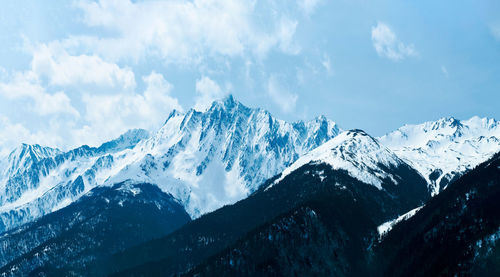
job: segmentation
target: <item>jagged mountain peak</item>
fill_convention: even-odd
[[[459,120],[453,117],[447,117],[436,120],[414,125],[406,125],[379,138],[381,142],[414,167],[426,178],[434,195],[445,188],[447,184],[469,169],[488,159],[496,152],[500,150],[500,123],[494,119],[475,116],[467,120]]]
[[[445,127],[459,128],[463,124],[461,124],[460,120],[452,116],[448,117],[444,117],[435,122],[432,122],[434,128],[432,129],[437,129]]]
[[[236,99],[235,98],[232,94],[229,94],[221,98],[215,100],[209,105],[204,108],[199,108],[195,107],[190,109],[196,112],[201,112],[203,113],[209,111],[223,110],[228,111],[234,110],[240,108],[248,108]]]
[[[62,152],[58,149],[39,145],[40,144],[33,144],[21,143],[21,145],[15,148],[9,155],[9,157],[22,156],[29,155],[34,158],[38,159],[42,159],[46,157],[49,157],[54,156]]]
[[[445,135],[462,136],[464,126],[460,120],[452,116],[450,117],[444,117],[436,121],[432,121],[424,123],[424,127],[423,128],[424,132],[429,133],[441,135]]]
[[[27,168],[36,163],[46,158],[52,158],[63,152],[56,148],[47,147],[36,144],[32,144],[22,143],[21,145],[12,150],[4,162],[4,166],[7,167],[2,169],[7,171],[2,173],[5,175],[9,175],[15,172],[19,171],[23,171]]]
[[[230,94],[221,99],[213,101],[209,108],[203,111],[192,109],[185,113],[180,112],[175,110],[171,112],[164,124],[163,129],[172,129],[171,122],[178,122],[173,124],[179,125],[181,129],[191,127],[200,121],[205,124],[217,125],[236,128],[241,123],[243,127],[250,121],[256,122],[263,127],[282,133],[283,126],[290,126],[298,130],[303,129],[313,129],[329,133],[324,135],[333,136],[340,133],[341,129],[338,124],[323,115],[317,117],[309,121],[300,120],[295,122],[290,123],[280,119],[275,118],[269,111],[261,108],[252,108],[245,105],[235,99],[233,95]]]
[[[250,108],[235,99],[231,94],[224,98],[213,102],[209,109],[202,111],[191,109],[185,114],[177,111],[171,112],[163,127],[154,136],[151,140],[155,141],[155,145],[159,144],[158,140],[169,140],[171,137],[165,133],[169,134],[171,129],[181,130],[192,132],[201,125],[204,130],[211,129],[216,129],[218,134],[227,133],[239,133],[251,131],[263,135],[272,136],[282,136],[292,129],[295,129],[297,140],[305,140],[311,136],[320,137],[316,143],[325,141],[325,137],[332,137],[341,132],[341,128],[336,123],[328,119],[324,116],[320,116],[310,121],[299,121],[290,123],[280,119],[275,118],[270,112],[261,108]]]
[[[230,109],[241,104],[240,102],[236,100],[232,94],[228,94],[228,95],[217,101],[215,101],[214,100],[213,105],[217,105]]]
[[[23,223],[37,218],[71,202],[109,177],[115,164],[116,157],[123,156],[122,150],[129,150],[149,136],[146,130],[136,129],[125,133],[116,139],[105,143],[97,148],[84,145],[66,152],[48,147],[24,144],[15,149],[0,167],[0,232]]]
[[[320,125],[324,124],[329,125],[336,125],[339,130],[340,128],[337,123],[329,119],[325,116],[324,115],[320,115],[309,121],[300,120],[293,123],[295,125]]]
[[[214,101],[209,109],[202,111],[191,109],[186,114],[172,113],[162,128],[149,139],[136,147],[133,162],[107,181],[109,183],[122,181],[126,179],[138,179],[142,181],[166,183],[165,191],[171,192],[185,204],[189,213],[195,217],[221,206],[238,200],[257,189],[264,181],[278,173],[302,155],[337,135],[341,130],[334,122],[322,117],[306,122],[290,123],[273,117],[268,111],[258,108],[250,108],[239,102],[230,95],[221,100]]]
[[[465,120],[460,120],[453,117],[444,117],[434,121],[430,121],[419,124],[406,124],[402,127],[381,137],[384,141],[390,141],[392,137],[405,140],[411,143],[417,142],[418,138],[423,146],[429,140],[433,140],[437,137],[442,139],[454,136],[458,133],[462,135],[474,136],[487,135],[492,132],[496,135],[500,135],[500,122],[499,122],[492,118],[474,116],[472,118]]]
[[[316,117],[315,120],[318,121],[324,121],[328,120],[326,116],[324,115],[320,115]]]
[[[110,185],[126,180],[152,183],[179,199],[191,216],[195,217],[241,199],[257,189],[264,181],[280,172],[302,155],[337,135],[341,131],[334,122],[321,118],[300,124],[292,123],[277,119],[263,109],[247,107],[229,96],[221,100],[215,101],[209,109],[202,111],[191,109],[186,112],[172,111],[161,128],[149,136],[147,132],[139,129],[130,131],[117,138],[98,147],[82,146],[41,160],[33,165],[23,166],[27,174],[3,174],[0,179],[0,230],[6,230],[49,213],[55,209],[77,200],[80,196],[97,186]]]
[[[248,107],[235,99],[232,95],[229,95],[224,98],[213,102],[209,109],[205,112],[202,111],[203,114],[212,114],[210,115],[218,114],[222,114],[229,117],[258,111],[261,109],[252,108]]]
[[[173,109],[167,118],[164,123],[164,125],[167,124],[167,123],[171,118],[180,117],[178,116],[182,116],[185,114],[183,113],[182,112],[175,109]]]
[[[475,132],[480,132],[481,130],[492,131],[496,131],[495,133],[496,135],[500,135],[500,122],[493,118],[475,116],[467,120],[462,121],[465,126],[469,129],[477,131]]]

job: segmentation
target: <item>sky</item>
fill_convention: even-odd
[[[132,128],[142,128],[153,131],[160,127],[172,109],[186,111],[193,107],[199,110],[206,109],[212,101],[230,94],[247,106],[266,108],[276,117],[289,121],[310,120],[323,114],[345,129],[360,128],[375,136],[380,136],[405,124],[414,124],[450,116],[465,120],[475,115],[500,119],[500,1],[479,1],[325,0],[270,1],[247,0],[138,1],[120,0],[55,0],[49,1],[19,0],[2,2],[0,10],[0,152],[6,152],[23,142],[67,149],[84,144],[94,146],[111,139]]]

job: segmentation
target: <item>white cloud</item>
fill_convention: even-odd
[[[325,69],[328,75],[333,75],[333,69],[331,63],[330,57],[329,56],[325,54],[321,63]]]
[[[197,94],[196,102],[194,108],[201,111],[209,108],[211,103],[215,100],[222,98],[228,93],[223,91],[217,83],[208,77],[205,76],[200,79],[196,81],[196,90]]]
[[[7,155],[16,147],[23,143],[34,144],[38,144],[46,146],[54,146],[62,144],[62,138],[57,135],[53,132],[55,130],[47,130],[44,132],[39,131],[34,133],[20,123],[15,123],[10,121],[8,117],[0,114],[0,134],[2,134],[0,137],[0,157]]]
[[[3,112],[22,114],[21,118],[29,121],[11,123],[6,114],[0,120],[0,132],[2,132],[4,141],[0,141],[0,151],[8,151],[23,142],[28,143],[36,143],[53,147],[57,146],[62,148],[73,147],[82,144],[90,144],[95,145],[120,134],[118,128],[111,127],[109,133],[104,129],[96,131],[100,126],[94,122],[84,122],[89,116],[81,117],[80,113],[72,103],[76,100],[77,104],[79,94],[73,95],[73,100],[62,90],[72,86],[81,91],[86,90],[84,85],[93,85],[94,90],[108,91],[112,88],[126,94],[131,95],[136,85],[134,73],[127,68],[121,68],[115,64],[106,62],[96,56],[82,55],[72,56],[62,47],[57,42],[48,44],[33,45],[25,39],[25,47],[32,55],[31,70],[8,72],[4,69],[0,70],[0,100],[19,108]],[[146,82],[150,90],[145,92],[143,98],[136,97],[136,102],[140,104],[142,99],[146,99],[150,103],[165,103],[164,98],[156,99],[153,90],[154,78],[152,74]],[[107,118],[103,118],[101,124],[105,124]],[[55,85],[63,88],[49,87]],[[156,87],[164,85],[160,82]],[[143,108],[149,110],[148,105]],[[152,122],[146,118],[145,122]]]
[[[66,50],[56,44],[31,46],[33,57],[31,70],[10,73],[4,70],[0,70],[0,99],[19,107],[18,111],[13,110],[9,112],[23,112],[22,118],[28,119],[27,126],[3,120],[1,130],[14,130],[18,136],[6,136],[11,143],[3,142],[9,150],[21,142],[34,143],[64,148],[73,147],[83,144],[96,145],[116,137],[131,128],[139,128],[154,129],[159,127],[173,108],[183,110],[176,98],[171,96],[172,85],[164,79],[162,75],[153,72],[143,78],[146,89],[141,93],[134,92],[136,87],[134,73],[128,69],[119,68],[116,64],[106,62],[96,56],[70,56]],[[64,87],[73,86],[86,93],[80,94],[73,94],[72,99],[64,92],[47,85],[43,78],[47,78],[48,84]],[[113,87],[117,93],[95,95],[97,91],[108,91]],[[84,84],[96,85],[93,89],[81,89]],[[80,112],[72,105],[73,101],[77,102]]]
[[[91,84],[102,87],[125,89],[132,89],[136,86],[134,73],[128,68],[120,68],[117,64],[106,62],[99,57],[94,55],[85,55],[71,56],[59,43],[53,43],[48,45],[42,44],[33,49],[32,69],[37,75],[47,77],[52,85],[68,86],[69,85],[73,86],[85,84]]]
[[[78,117],[79,115],[78,111],[72,106],[69,97],[64,92],[60,91],[52,94],[47,92],[40,84],[37,75],[30,71],[26,72],[19,72],[14,74],[12,80],[5,82],[0,82],[0,95],[10,100],[25,99],[29,99],[33,104],[31,109],[39,115],[62,114],[60,113],[69,114]]]
[[[88,124],[79,130],[75,132],[75,136],[80,136],[88,139],[92,138],[92,134],[99,134],[99,136],[94,138],[95,142],[86,142],[91,143],[102,142],[102,138],[112,138],[132,128],[144,128],[153,130],[161,126],[169,112],[173,109],[182,110],[177,100],[170,95],[173,86],[160,74],[154,72],[143,78],[146,85],[145,93],[125,93],[113,95],[94,95],[86,94],[82,97],[86,108],[85,117]]]
[[[388,58],[394,61],[399,61],[411,56],[416,56],[417,52],[412,44],[408,45],[405,44],[399,40],[394,32],[384,23],[378,22],[376,26],[372,27],[371,34],[373,45],[376,51],[379,56]]]
[[[283,17],[280,22],[275,43],[279,45],[280,49],[285,53],[296,55],[300,52],[300,48],[295,42],[294,44],[293,38],[295,34],[298,23],[296,20],[291,20]]]
[[[0,137],[0,157],[7,155],[10,151],[12,149],[21,141],[25,140],[27,138],[31,137],[31,133],[25,127],[20,124],[15,124],[11,123],[9,119],[5,116],[0,115],[0,133],[2,134]]]
[[[276,105],[277,104],[282,111],[288,113],[294,110],[298,99],[298,95],[291,92],[287,89],[280,83],[275,75],[271,75],[269,79],[268,78],[267,89],[268,94]]]
[[[128,0],[103,0],[96,2],[84,0],[78,2],[77,6],[83,11],[84,23],[90,26],[103,28],[111,31],[115,36],[98,38],[92,37],[75,37],[71,38],[73,44],[84,45],[103,56],[115,60],[131,58],[136,61],[144,56],[151,55],[160,56],[166,63],[196,63],[208,56],[219,55],[228,56],[243,55],[250,52],[263,58],[274,46],[284,52],[292,54],[298,53],[301,49],[293,43],[293,37],[298,23],[279,14],[272,13],[265,27],[260,23],[261,15],[255,17],[255,1],[215,0],[171,1],[158,1],[132,2]]]
[[[270,49],[276,46],[284,53],[295,55],[300,54],[301,49],[293,40],[294,34],[295,34],[298,23],[297,21],[293,20],[283,17],[276,26],[276,30],[274,33],[270,34],[263,35],[259,40],[254,51],[257,57],[261,59],[266,56]]]
[[[447,79],[449,77],[449,73],[447,69],[443,64],[441,67],[441,70],[443,74],[444,74]]]
[[[309,15],[313,13],[318,5],[321,1],[322,0],[297,0],[297,4],[302,11],[307,15]]]

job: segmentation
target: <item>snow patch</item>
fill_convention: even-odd
[[[134,186],[130,183],[126,183],[118,188],[118,190],[131,193],[134,197],[139,194],[141,193],[141,189],[138,187]]]
[[[390,221],[384,223],[377,227],[377,230],[379,234],[379,239],[380,239],[384,236],[397,224],[403,221],[407,220],[416,214],[423,206],[420,206],[398,217],[397,218]]]

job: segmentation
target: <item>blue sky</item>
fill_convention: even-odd
[[[20,0],[1,3],[0,16],[0,149],[8,149],[21,142],[36,143],[63,148],[73,147],[83,143],[95,145],[117,136],[130,128],[157,129],[172,109],[205,108],[208,103],[229,93],[248,106],[266,108],[279,118],[291,121],[311,119],[322,114],[335,121],[345,128],[361,128],[378,137],[406,123],[417,123],[449,116],[465,119],[475,115],[500,118],[500,1],[434,1],[348,0],[240,1],[231,0],[153,1],[106,0],[98,1],[44,1]]]

